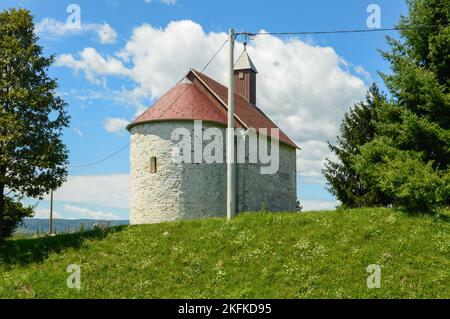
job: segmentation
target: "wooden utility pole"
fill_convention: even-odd
[[[52,236],[53,232],[52,226],[53,220],[53,190],[51,190],[50,193],[50,211],[49,228],[49,235]]]
[[[234,53],[235,33],[234,29],[229,29],[229,71],[228,106],[228,118],[227,141],[227,219],[229,223],[233,217],[235,213],[235,176],[234,153]]]

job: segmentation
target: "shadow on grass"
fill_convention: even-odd
[[[450,215],[448,214],[442,214],[441,212],[437,218],[438,220],[443,222],[450,223]]]
[[[393,207],[394,211],[397,212],[404,214],[406,216],[413,218],[432,218],[436,221],[439,222],[450,223],[450,207],[438,208],[428,212],[420,211],[409,211],[403,208],[399,207]]]
[[[440,222],[446,223],[450,223],[450,211],[446,210],[444,211],[442,210],[431,213],[409,213],[408,216],[415,218],[423,218],[425,217],[430,218],[430,217],[434,219],[435,221]]]
[[[99,229],[83,232],[70,234],[60,235],[53,237],[46,237],[27,239],[8,240],[3,247],[0,248],[0,263],[12,265],[13,264],[17,264],[24,265],[32,263],[42,262],[52,253],[58,253],[67,248],[80,248],[86,240],[92,239],[97,240],[103,239],[109,234],[124,230],[123,229],[127,226],[118,226],[105,229]]]

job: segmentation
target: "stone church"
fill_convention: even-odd
[[[195,121],[202,121],[202,129],[218,128],[226,139],[228,89],[213,79],[191,68],[185,80],[175,86],[164,95],[152,106],[127,127],[131,135],[130,163],[131,167],[131,224],[144,224],[207,217],[226,217],[226,188],[227,172],[226,163],[186,162],[179,163],[173,161],[173,152],[177,142],[172,139],[174,130],[181,128],[194,132]],[[255,129],[259,138],[261,129],[267,129],[266,139],[270,140],[276,138],[279,146],[279,168],[275,174],[261,174],[262,163],[236,163],[235,195],[237,212],[266,210],[273,211],[294,211],[296,207],[296,157],[297,145],[280,129],[277,138],[270,132],[278,127],[256,105],[256,88],[257,70],[245,49],[235,64],[235,129]],[[225,158],[226,150],[224,145],[223,153]],[[245,151],[249,151],[248,144]]]

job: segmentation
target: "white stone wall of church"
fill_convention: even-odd
[[[131,213],[130,220],[131,224],[156,223],[167,221],[205,217],[224,216],[226,199],[226,164],[176,164],[172,162],[172,149],[177,144],[171,141],[172,131],[180,127],[186,128],[193,132],[195,124],[191,121],[174,121],[172,122],[158,122],[143,124],[131,128],[131,150],[130,154],[131,170]],[[157,158],[157,174],[150,174],[150,160],[153,155]],[[203,123],[203,128],[213,127],[213,124]]]
[[[172,150],[176,143],[171,141],[171,136],[174,129],[181,127],[194,131],[194,121],[169,121],[167,122],[155,122],[138,125],[131,128],[131,150],[130,154],[131,170],[131,213],[130,220],[131,224],[141,224],[207,217],[226,217],[226,164],[176,164],[172,162]],[[260,164],[237,164],[237,206],[239,211],[259,211],[263,206],[272,211],[295,211],[296,193],[296,160],[295,149],[282,144],[280,148],[280,168],[278,173],[273,175],[260,175]],[[150,174],[150,160],[153,155],[157,158],[157,174]],[[225,139],[225,127],[214,124],[203,122],[203,128],[216,127],[220,129]],[[210,141],[203,141],[204,146]],[[224,149],[224,160],[226,152]]]
[[[276,212],[287,211],[295,211],[297,198],[296,189],[296,150],[293,148],[284,144],[280,144],[279,151],[279,169],[276,174],[266,175],[261,174],[261,164],[239,164],[237,167],[238,198],[237,202],[239,211],[259,211],[263,209]]]

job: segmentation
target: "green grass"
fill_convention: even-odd
[[[437,216],[409,216],[387,209],[362,209],[302,214],[288,213],[275,214],[261,213],[240,214],[230,225],[222,219],[213,219],[140,226],[119,227],[108,231],[98,231],[47,238],[9,240],[0,255],[0,297],[9,298],[249,298],[450,298],[450,219],[448,213]],[[81,289],[77,291],[66,287],[66,268],[70,263],[81,266]],[[369,275],[366,270],[369,264],[381,265],[381,289],[367,289],[366,280]]]

